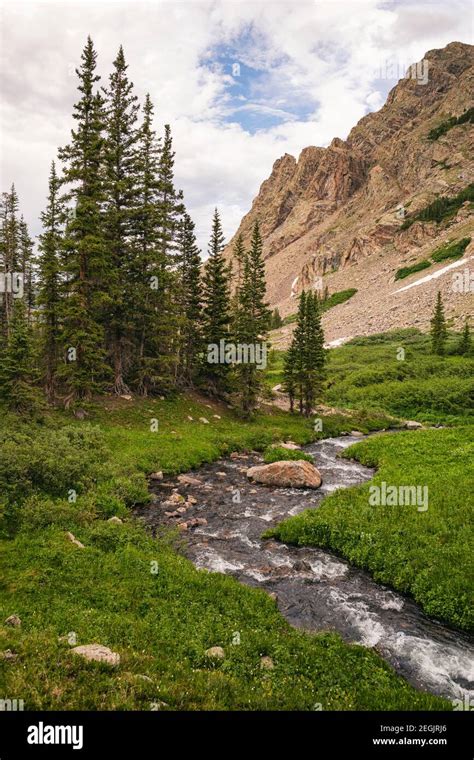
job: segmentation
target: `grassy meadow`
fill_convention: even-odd
[[[310,635],[290,628],[278,611],[275,602],[264,592],[242,586],[230,577],[195,569],[180,551],[180,539],[171,533],[152,538],[132,517],[131,506],[148,502],[146,474],[160,469],[173,475],[238,450],[264,450],[268,462],[280,453],[269,444],[290,439],[300,444],[353,429],[369,432],[398,426],[397,417],[450,426],[445,429],[376,435],[352,448],[348,454],[379,468],[375,480],[428,483],[431,507],[423,514],[403,508],[367,509],[367,484],[328,496],[319,510],[290,519],[276,530],[283,540],[329,547],[371,571],[377,579],[414,596],[427,612],[465,629],[470,626],[467,574],[472,553],[466,531],[471,493],[466,469],[472,459],[471,429],[472,359],[452,355],[442,359],[430,357],[424,336],[411,332],[356,341],[331,352],[324,403],[341,411],[322,413],[323,431],[316,434],[311,421],[267,406],[250,422],[243,421],[227,407],[192,395],[163,399],[102,399],[87,407],[82,421],[65,412],[46,412],[36,420],[16,418],[3,410],[0,437],[0,620],[16,613],[22,619],[21,627],[0,626],[1,650],[15,656],[0,658],[0,681],[4,693],[25,700],[25,709],[318,710],[393,710],[450,709],[449,702],[413,689],[372,650],[346,644],[335,634]],[[70,644],[98,642],[121,654],[119,667],[86,662],[70,653]],[[281,355],[275,354],[267,373],[269,387],[281,380]],[[204,652],[215,645],[225,648],[225,660],[210,659]],[[261,656],[273,658],[274,670],[261,669]],[[86,548],[80,549],[66,538],[69,530]],[[407,357],[400,363],[394,352],[403,344]],[[114,514],[123,520],[122,525],[106,522]],[[234,632],[240,632],[241,645],[232,645]]]

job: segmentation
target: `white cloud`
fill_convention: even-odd
[[[105,80],[120,43],[124,45],[130,75],[141,98],[149,90],[156,107],[157,126],[170,122],[175,140],[177,185],[183,188],[188,208],[196,223],[200,243],[205,252],[212,211],[216,205],[220,208],[227,237],[233,233],[275,160],[286,151],[297,155],[306,145],[327,145],[334,136],[344,137],[365,112],[379,108],[394,83],[376,79],[389,58],[406,64],[421,59],[426,50],[442,46],[455,39],[469,42],[469,0],[452,0],[448,9],[444,2],[385,2],[381,0],[355,0],[342,2],[238,2],[234,0],[173,2],[60,2],[44,2],[2,3],[2,108],[0,170],[3,189],[15,180],[25,215],[35,235],[39,232],[39,215],[43,207],[50,161],[56,156],[57,147],[68,143],[72,108],[76,98],[74,70],[88,33],[92,36],[99,54],[99,69]],[[229,47],[238,62],[261,73],[231,100],[229,96],[230,74],[216,57],[218,50]],[[243,116],[252,113],[252,118],[280,116],[277,126],[266,127],[267,121],[254,133],[245,130]],[[228,116],[231,109],[240,123],[229,123]]]

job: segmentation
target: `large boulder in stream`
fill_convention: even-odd
[[[315,489],[321,487],[322,479],[320,473],[313,464],[305,460],[295,460],[291,461],[279,461],[264,465],[255,466],[247,470],[247,477],[261,484],[271,486],[299,488],[310,488]]]

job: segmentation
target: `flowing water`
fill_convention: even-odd
[[[230,574],[243,583],[275,593],[279,610],[292,625],[312,631],[335,630],[346,640],[375,648],[395,669],[415,686],[452,699],[474,699],[474,645],[467,636],[428,618],[413,601],[377,583],[367,574],[327,551],[316,548],[298,548],[273,540],[262,540],[261,536],[267,529],[308,508],[318,508],[322,498],[333,490],[361,483],[371,478],[373,471],[353,461],[338,458],[343,449],[359,439],[348,436],[318,442],[305,448],[314,458],[323,479],[323,486],[317,490],[265,487],[250,483],[245,475],[247,468],[262,461],[258,455],[243,455],[204,466],[190,475],[199,479],[201,484],[183,485],[172,479],[152,486],[153,504],[137,511],[151,528],[187,521],[188,528],[184,534],[184,551],[197,568]],[[171,518],[164,513],[176,509],[162,504],[169,498],[173,488],[186,497],[190,494],[196,501],[181,514]],[[197,517],[202,524],[193,524]]]

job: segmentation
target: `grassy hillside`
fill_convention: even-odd
[[[308,635],[291,628],[280,615],[273,600],[263,592],[242,586],[230,577],[196,570],[180,553],[178,539],[170,535],[152,538],[131,518],[130,505],[148,500],[144,473],[160,468],[174,473],[239,448],[262,448],[273,440],[309,441],[313,433],[309,422],[280,412],[261,414],[254,423],[243,423],[219,405],[210,409],[198,399],[183,397],[168,401],[108,401],[89,410],[85,422],[55,413],[36,423],[7,418],[0,440],[0,490],[2,494],[0,616],[19,615],[23,624],[18,628],[0,626],[1,651],[10,650],[14,658],[0,658],[0,677],[5,693],[24,699],[26,709],[203,709],[402,710],[450,708],[444,700],[415,691],[373,652],[358,646],[348,646],[335,634]],[[98,642],[121,654],[119,667],[86,662],[71,653],[69,641],[78,644]],[[211,646],[223,646],[226,658],[217,662],[204,653]],[[336,433],[348,422],[339,416],[327,424]],[[261,669],[261,656],[273,658],[274,670]],[[65,532],[70,530],[85,548],[80,548],[69,541]],[[106,522],[112,514],[124,519],[122,525]],[[150,420],[158,419],[158,432],[150,433]],[[235,631],[240,633],[240,645],[232,645]],[[78,496],[70,502],[71,490]]]
[[[357,488],[338,492],[328,497],[317,511],[308,511],[283,523],[273,534],[283,540],[301,545],[326,546],[372,572],[375,578],[413,596],[430,614],[466,629],[473,626],[472,593],[474,589],[473,543],[470,525],[474,505],[472,476],[474,404],[474,358],[453,354],[460,336],[451,336],[448,348],[452,353],[444,357],[432,356],[428,338],[414,329],[357,339],[329,353],[327,386],[324,399],[326,403],[358,410],[359,414],[373,415],[377,410],[430,424],[450,425],[449,429],[408,432],[373,437],[347,450],[346,455],[378,468],[374,481]],[[428,487],[430,508],[425,512],[418,512],[415,506],[371,506],[369,502],[370,487],[384,482],[390,485]],[[272,371],[272,384],[281,372],[281,356],[277,356]]]

